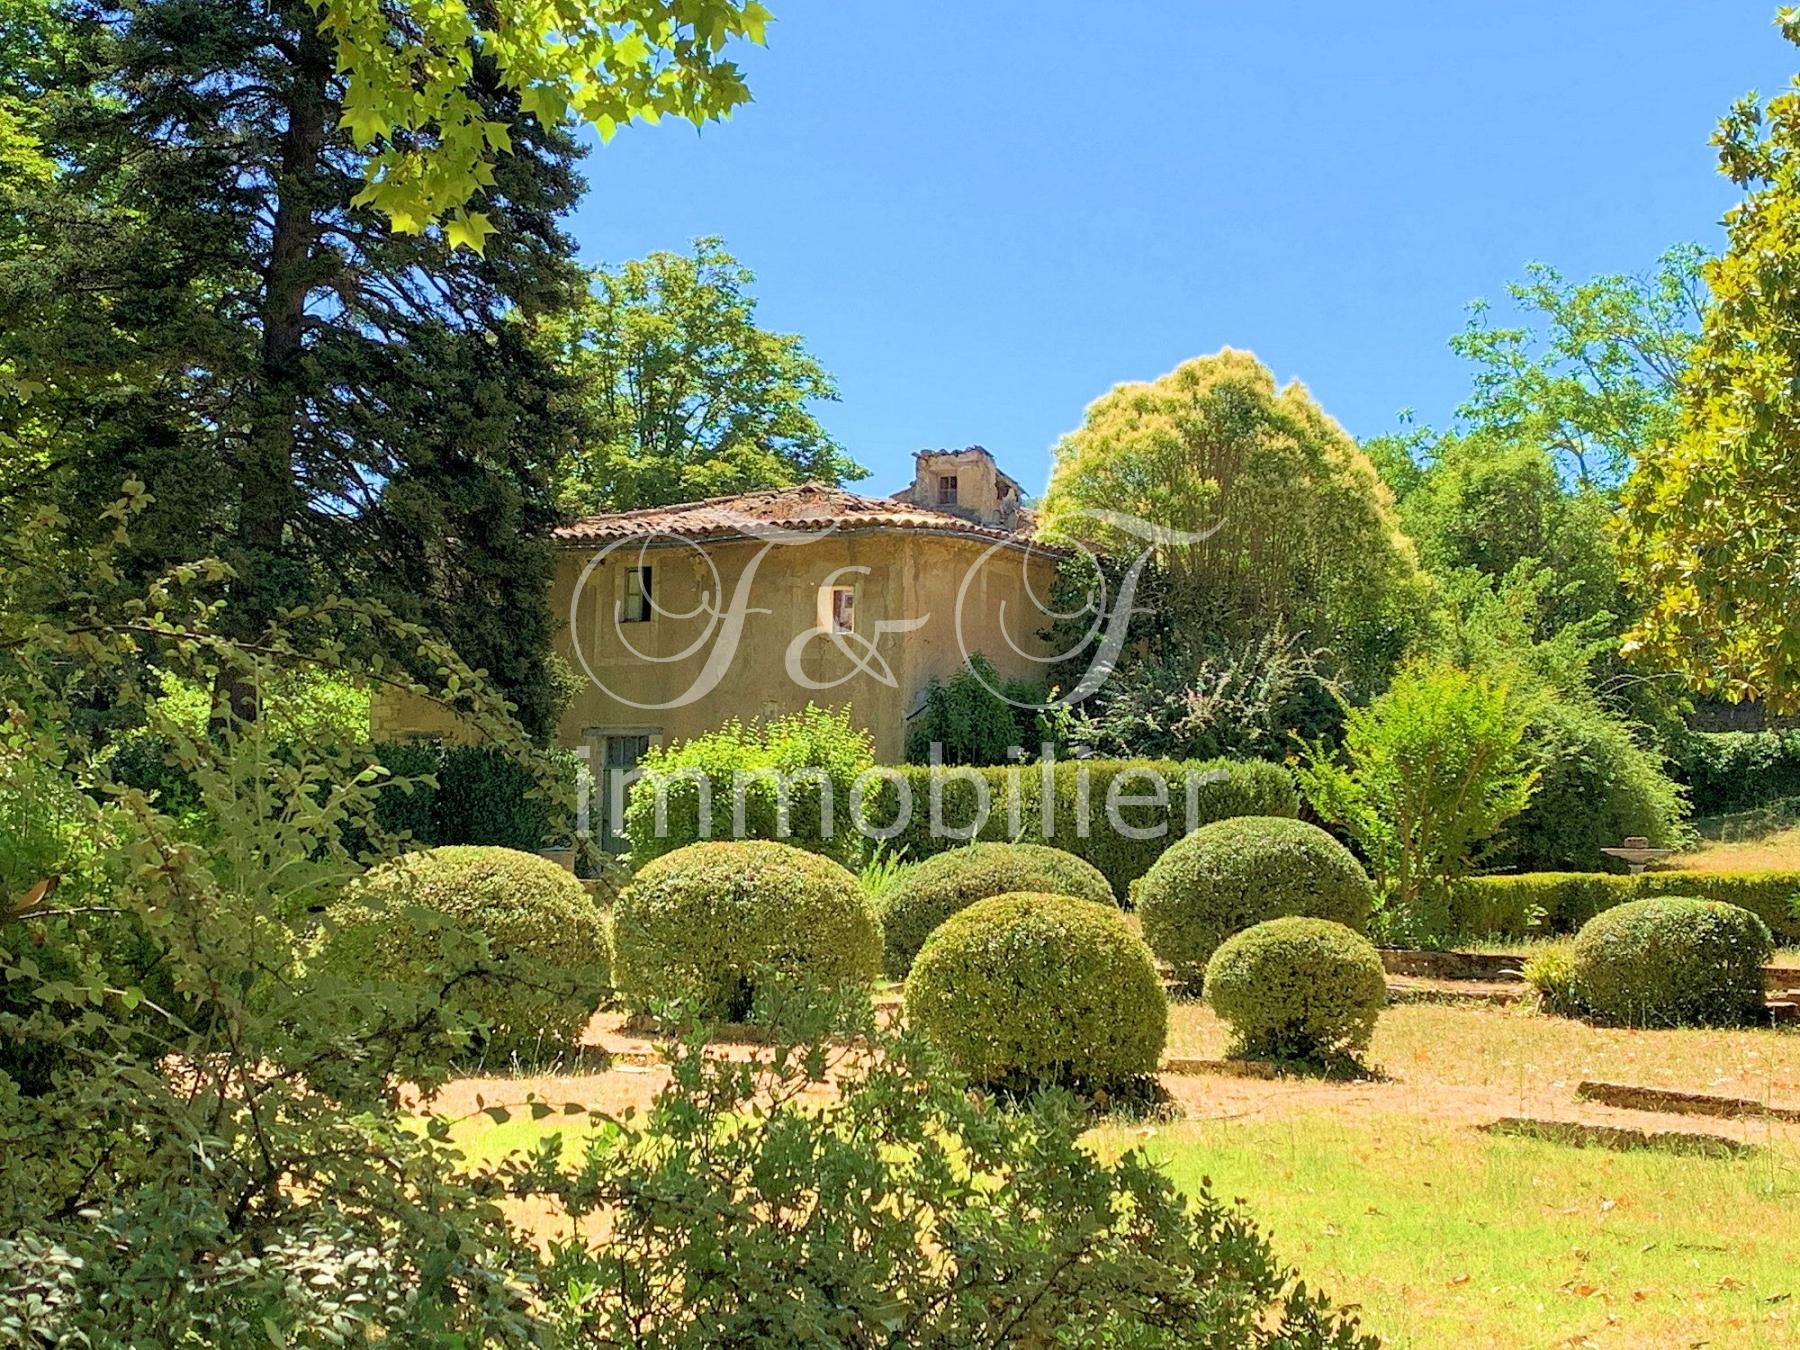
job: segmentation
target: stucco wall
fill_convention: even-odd
[[[596,564],[597,547],[563,551],[550,599],[562,630],[557,645],[581,675],[583,687],[558,725],[558,744],[574,748],[610,731],[649,735],[664,743],[703,733],[731,718],[768,717],[816,703],[850,707],[854,721],[872,731],[879,760],[896,763],[903,755],[906,719],[931,676],[949,676],[971,652],[986,655],[1002,675],[1042,676],[1041,609],[1027,589],[1027,576],[1040,598],[1048,595],[1051,559],[968,536],[885,530],[809,537],[794,546],[749,540],[704,543],[703,549],[667,542],[647,550],[634,543],[617,547]],[[863,672],[826,635],[813,636],[792,659],[801,680],[790,677],[790,648],[797,636],[827,620],[818,596],[832,574],[846,567],[867,567],[867,573],[841,573],[833,584],[855,586],[854,633],[874,642],[880,662],[865,653]],[[382,699],[374,712],[377,736],[447,731],[432,709],[414,699]],[[652,567],[654,600],[662,612],[648,623],[614,623],[624,569],[642,563]],[[706,639],[705,608],[729,607],[748,570],[747,610],[735,648],[716,631]],[[878,633],[878,623],[923,619],[912,631]],[[958,638],[957,597],[967,577],[969,582]]]

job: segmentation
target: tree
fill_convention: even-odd
[[[125,575],[145,579],[172,564],[217,554],[233,568],[229,620],[244,639],[324,592],[380,598],[447,635],[472,665],[490,671],[540,733],[555,712],[547,661],[552,621],[542,602],[552,562],[546,531],[556,518],[549,476],[563,436],[550,405],[559,378],[531,338],[534,322],[576,295],[580,278],[557,220],[579,193],[574,144],[559,127],[523,122],[475,197],[490,226],[481,255],[436,232],[403,234],[358,201],[369,156],[342,125],[351,95],[317,11],[305,0],[87,2],[51,6],[61,54],[7,76],[43,112],[38,134],[59,171],[21,206],[21,227],[0,252],[0,304],[13,320],[0,338],[0,368],[30,387],[0,412],[0,425],[60,482],[64,516],[86,528],[127,477],[144,482],[154,503],[119,561]],[[490,62],[473,59],[458,88],[499,119],[518,108]],[[240,684],[229,691],[240,718],[254,714],[254,691]]]
[[[665,252],[592,274],[590,293],[580,307],[548,327],[549,343],[574,385],[569,408],[579,425],[580,446],[561,474],[562,498],[572,510],[589,513],[639,508],[817,480],[836,483],[866,476],[817,420],[811,404],[837,398],[835,383],[797,336],[767,331],[756,324],[753,276],[716,238],[701,238],[690,255]]]
[[[1497,582],[1523,566],[1548,569],[1556,588],[1541,616],[1547,629],[1623,613],[1625,603],[1609,528],[1612,506],[1605,494],[1593,488],[1568,490],[1549,451],[1535,444],[1473,435],[1443,438],[1400,505],[1400,520],[1417,544],[1422,562],[1438,578],[1466,568]]]
[[[1043,510],[1045,536],[1084,541],[1107,553],[1134,557],[1154,539],[1180,630],[1236,643],[1279,629],[1312,648],[1323,648],[1332,670],[1355,692],[1377,690],[1421,627],[1429,601],[1429,583],[1395,517],[1390,493],[1357,445],[1296,382],[1278,391],[1270,371],[1247,353],[1226,349],[1213,356],[1191,360],[1154,382],[1121,385],[1089,406],[1083,427],[1060,441]]]
[[[1684,673],[1695,688],[1732,700],[1761,699],[1776,713],[1800,709],[1800,628],[1791,621],[1800,600],[1794,557],[1800,542],[1800,399],[1796,398],[1795,371],[1800,368],[1800,281],[1790,261],[1800,254],[1800,82],[1798,77],[1788,91],[1764,103],[1751,94],[1734,105],[1714,136],[1723,172],[1747,194],[1726,216],[1728,248],[1705,272],[1711,294],[1700,342],[1686,374],[1676,435],[1648,452],[1625,489],[1621,545],[1645,613],[1628,639],[1628,648]],[[1785,37],[1800,45],[1800,10],[1783,7],[1776,18]]]
[[[417,232],[440,220],[448,243],[481,251],[495,220],[469,203],[494,184],[516,140],[560,132],[570,115],[585,119],[607,140],[626,122],[678,115],[698,125],[729,114],[750,97],[740,72],[721,52],[735,39],[761,43],[771,14],[753,0],[319,0],[306,0],[314,15],[302,17],[296,5],[274,5],[318,36],[314,45],[343,78],[333,125],[347,131],[364,159],[357,202],[382,212],[397,232]],[[497,101],[471,88],[467,75],[478,67],[488,69]]]
[[[1526,325],[1491,327],[1488,302],[1476,301],[1464,332],[1452,340],[1452,349],[1477,364],[1473,393],[1457,412],[1460,428],[1544,451],[1568,479],[1582,488],[1614,488],[1629,473],[1637,455],[1673,432],[1680,379],[1693,347],[1704,295],[1699,247],[1685,243],[1668,249],[1647,275],[1608,274],[1573,284],[1547,263],[1529,264],[1526,281],[1508,286],[1509,295],[1524,313]]]
[[[1538,777],[1522,747],[1530,709],[1504,685],[1446,664],[1420,664],[1403,669],[1386,692],[1365,708],[1350,709],[1342,761],[1314,746],[1299,771],[1302,790],[1322,819],[1342,826],[1367,857],[1382,900],[1383,917],[1389,936],[1411,942],[1442,942],[1452,936],[1449,903],[1451,883],[1476,866],[1502,826],[1526,807]]]

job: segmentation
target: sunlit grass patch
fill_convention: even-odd
[[[1273,1236],[1280,1253],[1341,1299],[1361,1302],[1370,1328],[1398,1346],[1687,1345],[1784,1346],[1800,1334],[1800,1229],[1793,1217],[1800,1200],[1800,1156],[1782,1146],[1736,1160],[1609,1152],[1481,1134],[1471,1129],[1393,1114],[1345,1121],[1326,1111],[1312,1111],[1277,1120],[1189,1122],[1146,1130],[1110,1129],[1095,1135],[1103,1150],[1140,1142],[1188,1189],[1209,1177],[1217,1195],[1241,1199]]]

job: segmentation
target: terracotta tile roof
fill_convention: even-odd
[[[964,534],[988,540],[1027,542],[1030,531],[1016,532],[970,520],[960,516],[883,498],[872,498],[815,481],[796,486],[678,504],[588,517],[553,531],[557,542],[569,545],[662,535],[689,538],[717,538],[750,535],[761,529],[813,531],[880,529],[913,530]]]

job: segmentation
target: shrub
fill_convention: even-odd
[[[905,1013],[962,1073],[979,1082],[1016,1089],[1058,1084],[1100,1088],[1154,1072],[1167,1034],[1167,1002],[1148,949],[1130,930],[1116,907],[1068,896],[1022,893],[982,899],[939,925],[919,954],[905,987]]]
[[[1629,727],[1596,707],[1572,705],[1564,700],[1549,700],[1538,709],[1527,732],[1525,743],[1540,769],[1536,787],[1526,808],[1506,826],[1490,860],[1496,865],[1527,870],[1624,870],[1599,851],[1632,835],[1647,838],[1654,847],[1676,843],[1684,810],[1680,791],[1664,772],[1659,754],[1635,742]]]
[[[905,757],[913,764],[930,763],[934,746],[943,764],[999,765],[1007,763],[1015,746],[1035,755],[1041,742],[1036,705],[1044,701],[1043,692],[1018,679],[1002,680],[986,656],[974,654],[946,681],[933,676],[925,689],[923,709],[908,731]]]
[[[1542,948],[1528,958],[1522,968],[1522,978],[1534,991],[1538,1010],[1554,1015],[1577,1016],[1582,1011],[1575,987],[1573,956],[1568,946],[1559,944]]]
[[[1294,816],[1299,806],[1292,779],[1285,767],[1262,761],[1079,760],[984,769],[916,767],[889,771],[865,807],[864,819],[883,831],[902,824],[886,846],[915,861],[958,847],[969,840],[1034,842],[1055,846],[1092,864],[1104,875],[1121,901],[1175,839],[1195,828],[1227,817],[1249,815]],[[899,822],[900,792],[911,805],[904,823]],[[1165,789],[1158,804],[1152,775],[1159,775]],[[939,810],[932,811],[934,784]],[[1109,820],[1108,800],[1116,806]]]
[[[442,747],[433,810],[433,833],[439,844],[482,844],[533,852],[567,836],[573,825],[577,761],[564,751],[553,756],[558,772],[558,792],[554,798],[543,789],[523,761],[497,747],[455,744]]]
[[[1216,822],[1193,833],[1170,848],[1142,880],[1136,893],[1145,937],[1152,950],[1188,984],[1198,987],[1212,954],[1226,938],[1265,920],[1290,915],[1334,920],[1360,933],[1366,929],[1374,897],[1367,874],[1345,847],[1315,825],[1279,817],[1243,817]]]
[[[605,1241],[564,1243],[556,1253],[555,1283],[582,1287],[582,1299],[543,1301],[579,1323],[570,1339],[582,1345],[1141,1347],[1186,1345],[1238,1350],[1375,1350],[1352,1318],[1282,1265],[1241,1208],[1220,1203],[1205,1186],[1184,1197],[1142,1150],[1092,1149],[1089,1115],[1060,1094],[1041,1094],[1031,1110],[996,1110],[945,1068],[918,1027],[881,1029],[863,1023],[740,1058],[715,1056],[690,1043],[676,1044],[670,1081],[647,1110],[593,1136],[574,1162],[586,1203],[572,1215],[576,1231],[605,1230]],[[827,1067],[833,1090],[816,1091]]]
[[[1699,818],[1749,811],[1778,800],[1800,796],[1800,730],[1781,731],[1689,733],[1672,747],[1676,775],[1688,788],[1692,813]]]
[[[1781,943],[1800,943],[1800,918],[1791,907],[1800,895],[1800,871],[1729,872],[1668,870],[1647,872],[1636,876],[1601,873],[1536,873],[1468,878],[1457,884],[1453,906],[1461,934],[1467,938],[1514,937],[1539,933],[1572,933],[1597,914],[1630,900],[1669,895],[1688,895],[1739,906],[1761,917]]]
[[[881,940],[878,923],[854,876],[828,858],[769,840],[693,844],[653,860],[637,873],[614,909],[617,988],[630,1005],[643,1012],[659,1001],[679,1001],[692,1015],[742,1020],[755,1000],[757,978],[772,971],[823,986],[866,986],[880,970]]]
[[[1572,944],[1572,992],[1584,1011],[1599,1020],[1635,1026],[1730,1025],[1752,1021],[1764,1006],[1762,967],[1771,958],[1773,943],[1768,927],[1756,915],[1736,906],[1677,895],[1617,905],[1584,925]]]
[[[810,705],[803,711],[766,722],[729,722],[716,731],[667,748],[653,748],[643,763],[643,776],[631,788],[625,814],[633,867],[708,838],[780,840],[855,868],[861,865],[865,841],[849,816],[853,784],[874,765],[872,738],[851,723],[847,709],[830,710]],[[742,798],[742,828],[736,819],[739,794]]]
[[[1261,922],[1224,940],[1206,964],[1205,993],[1215,1012],[1233,1028],[1236,1054],[1324,1062],[1360,1055],[1369,1045],[1379,1011],[1386,1002],[1385,971],[1373,944],[1341,924],[1322,919],[1293,916]]]
[[[1479,863],[1498,828],[1527,806],[1537,776],[1521,748],[1528,713],[1504,684],[1440,663],[1409,666],[1369,707],[1349,709],[1342,764],[1320,747],[1313,747],[1299,776],[1308,801],[1324,820],[1342,826],[1369,860],[1381,895],[1384,927],[1404,940],[1432,943],[1448,940],[1453,883]]]
[[[454,844],[487,845],[533,851],[567,835],[575,819],[577,760],[568,752],[550,752],[556,778],[555,791],[547,790],[521,757],[488,745],[451,744],[429,737],[361,746],[349,754],[358,766],[378,763],[396,782],[383,785],[376,799],[373,822],[384,832],[407,835],[415,848]],[[141,729],[122,737],[112,754],[111,771],[120,783],[156,793],[162,809],[175,816],[198,809],[199,790],[176,760],[171,737]],[[285,741],[277,744],[276,758],[293,761],[333,752],[329,744]],[[358,827],[346,840],[354,852],[368,845],[368,829]]]
[[[367,872],[327,914],[321,958],[326,968],[344,977],[367,974],[414,989],[440,987],[445,1007],[480,1024],[479,1040],[489,1054],[536,1056],[574,1044],[604,995],[608,981],[608,952],[604,918],[581,884],[561,867],[535,855],[498,847],[453,845],[407,854]]]
[[[932,857],[914,867],[882,898],[881,911],[887,975],[903,980],[928,936],[946,919],[980,900],[1011,892],[1035,892],[1065,895],[1116,905],[1115,897],[1104,876],[1089,864],[1062,850],[1034,844],[977,843]]]
[[[371,754],[394,781],[385,782],[376,799],[375,818],[382,830],[409,837],[418,849],[445,843],[489,843],[498,841],[470,838],[445,839],[439,820],[437,777],[444,764],[445,748],[441,742],[423,739],[375,744]]]

